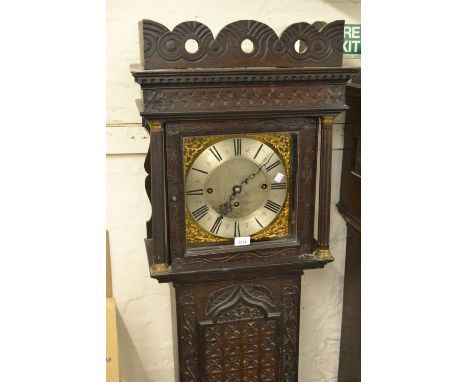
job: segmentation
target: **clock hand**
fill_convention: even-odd
[[[244,179],[240,184],[233,187],[233,191],[229,197],[229,200],[218,207],[218,211],[221,216],[225,216],[228,213],[232,211],[232,202],[235,198],[242,190],[242,185],[247,184],[250,180],[254,179],[257,174],[261,171],[263,167],[267,165],[270,161],[274,153],[271,153],[261,164],[256,172],[251,174]]]
[[[274,153],[271,153],[263,162],[259,167],[257,171],[256,172],[251,174],[241,182],[239,186],[242,186],[243,184],[247,184],[249,180],[253,179],[262,169],[265,166],[269,163]]]

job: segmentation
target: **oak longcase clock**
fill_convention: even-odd
[[[297,381],[300,290],[300,279],[304,269],[321,268],[333,259],[329,247],[331,144],[333,117],[345,109],[344,95],[346,82],[356,74],[356,69],[342,67],[343,21],[292,24],[278,37],[270,27],[257,21],[243,20],[226,25],[215,38],[209,28],[199,22],[183,22],[171,30],[158,23],[144,19],[140,24],[142,63],[132,67],[132,74],[142,90],[142,99],[137,101],[142,120],[150,135],[150,146],[145,163],[147,173],[146,188],[152,207],[152,217],[147,223],[146,246],[151,277],[174,285],[178,336],[174,341],[178,353],[177,374],[181,382]],[[313,227],[316,213],[319,226]],[[321,177],[316,188],[317,171]]]

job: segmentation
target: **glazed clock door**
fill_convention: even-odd
[[[224,255],[230,257],[243,254],[243,258],[273,255],[274,250],[284,256],[310,252],[312,243],[313,221],[306,212],[312,209],[311,196],[314,192],[315,171],[313,166],[300,166],[304,162],[314,162],[316,145],[316,127],[314,118],[291,118],[283,119],[217,121],[199,122],[181,121],[166,126],[168,181],[169,218],[171,250],[175,257],[183,258],[185,263],[202,263],[193,256],[203,256],[208,261],[207,255],[219,258]],[[246,240],[249,245],[238,246],[240,240]],[[298,232],[306,233],[298,236]]]
[[[292,222],[294,208],[292,197],[295,191],[294,168],[297,140],[297,133],[284,131],[276,132],[190,136],[183,138],[184,187],[186,236],[188,248],[204,247],[235,244],[235,238],[239,236],[251,244],[275,240],[295,238],[294,224]]]

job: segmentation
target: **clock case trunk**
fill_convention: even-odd
[[[186,22],[178,25],[172,32],[160,24],[145,19],[141,24],[142,64],[132,66],[132,74],[142,90],[142,97],[137,103],[142,120],[150,135],[150,146],[144,166],[148,174],[145,185],[152,207],[152,217],[147,223],[146,245],[151,277],[161,282],[173,282],[177,328],[177,373],[181,382],[222,382],[235,381],[294,382],[298,380],[298,350],[301,279],[304,269],[321,268],[333,259],[329,251],[331,158],[333,117],[347,109],[344,98],[346,82],[354,76],[358,69],[341,67],[344,21],[293,24],[279,37],[266,25],[255,21],[245,20],[229,24],[214,39],[208,28],[197,22]],[[198,255],[187,253],[185,239],[182,137],[206,134],[228,134],[274,131],[298,131],[300,138],[296,178],[297,184],[297,239],[295,243],[278,241],[220,250],[209,249]],[[247,37],[260,46],[258,51],[266,51],[263,61],[238,54],[240,42]],[[202,49],[201,54],[179,58],[176,54],[187,38],[194,38]],[[306,56],[297,55],[291,49],[298,38],[307,44]],[[323,59],[310,53],[312,47],[328,46],[329,54]],[[212,59],[212,48],[217,44],[222,47],[219,59]],[[317,239],[313,239],[315,215],[317,218]],[[276,49],[282,46],[290,53],[281,53]],[[318,168],[321,176],[316,183]],[[320,143],[320,159],[317,149]]]

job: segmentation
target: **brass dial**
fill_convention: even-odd
[[[219,141],[203,150],[194,160],[187,172],[185,189],[187,209],[196,223],[207,232],[222,238],[232,238],[240,236],[250,236],[260,231],[272,223],[280,212],[286,200],[288,179],[285,165],[274,149],[267,144],[256,139],[243,137],[233,137]]]

